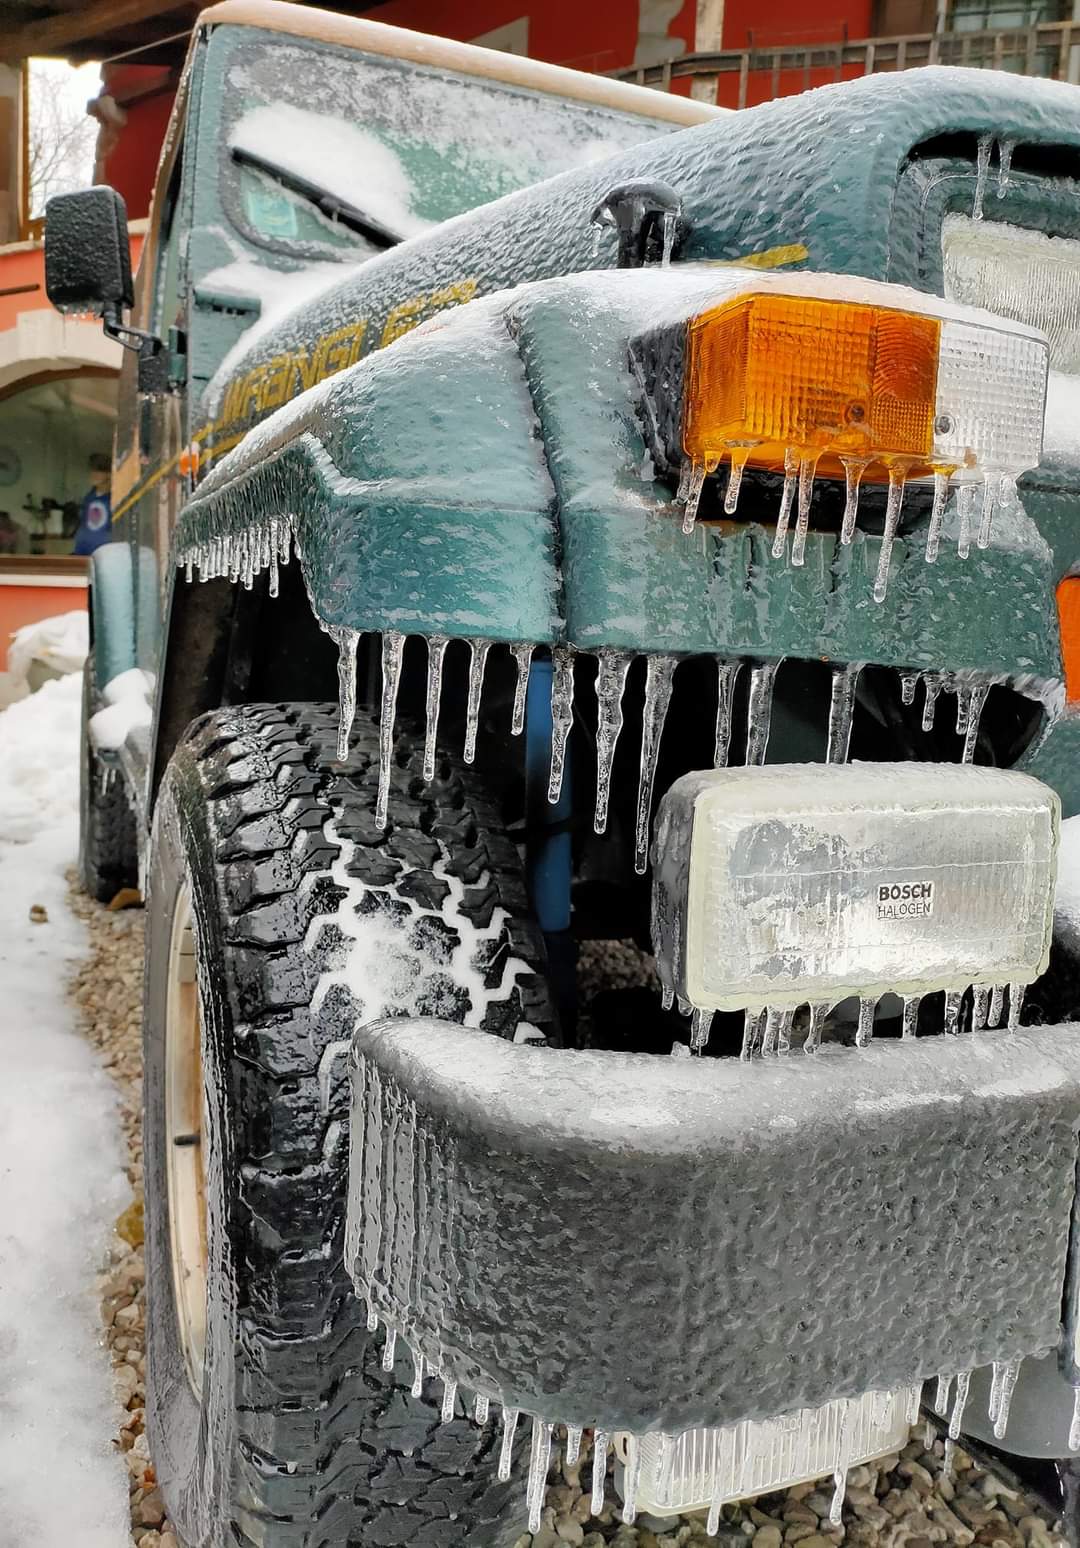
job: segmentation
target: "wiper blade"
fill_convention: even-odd
[[[402,234],[394,231],[363,210],[305,178],[243,147],[233,146],[230,151],[234,162],[262,173],[309,202],[329,218],[335,220],[382,249],[389,249],[404,240]]]

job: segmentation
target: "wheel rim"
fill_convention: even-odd
[[[201,1392],[206,1341],[207,1241],[205,1174],[203,1151],[203,1085],[201,1020],[196,970],[195,940],[190,895],[185,885],[177,895],[170,936],[165,1035],[165,1133],[171,1267],[179,1338],[191,1386],[197,1395]]]

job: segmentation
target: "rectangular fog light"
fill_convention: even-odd
[[[816,1409],[806,1409],[761,1422],[749,1421],[722,1429],[690,1430],[677,1438],[652,1433],[641,1440],[641,1465],[637,1499],[638,1509],[661,1515],[706,1509],[733,1500],[766,1493],[829,1474],[840,1465],[848,1468],[903,1447],[918,1412],[920,1386],[892,1392],[870,1393],[851,1400],[836,1400]]]
[[[685,776],[665,795],[658,816],[654,854],[653,931],[658,970],[664,986],[704,1011],[776,1008],[891,992],[914,995],[1010,982],[1029,984],[1045,970],[1050,946],[1060,809],[1057,795],[1037,780],[1016,772],[956,765],[856,763],[845,765],[783,765],[698,772]]]

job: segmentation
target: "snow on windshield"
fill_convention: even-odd
[[[434,222],[416,216],[411,209],[411,187],[406,169],[395,151],[372,134],[354,124],[289,104],[257,106],[236,122],[229,136],[229,147],[255,155],[361,209],[401,235],[408,236],[428,228]]]

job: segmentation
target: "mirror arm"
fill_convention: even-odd
[[[123,323],[120,309],[114,305],[108,305],[103,309],[102,316],[103,330],[107,337],[112,338],[124,348],[132,350],[143,358],[152,357],[162,350],[162,342],[157,336],[128,324]]]

